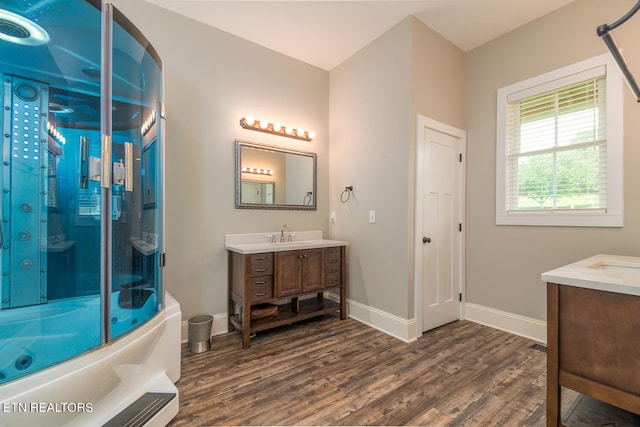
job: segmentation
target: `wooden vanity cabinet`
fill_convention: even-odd
[[[324,280],[324,275],[325,267],[324,262],[325,248],[320,248],[316,249],[311,249],[277,252],[275,254],[275,287],[274,292],[277,297],[285,297],[294,296],[306,292],[318,291],[324,289],[325,285]]]
[[[243,338],[243,348],[250,347],[250,335],[256,332],[292,323],[297,321],[338,311],[342,320],[346,318],[346,246],[337,246],[252,254],[245,254],[229,251],[229,330],[237,329],[241,331]],[[250,319],[251,306],[263,303],[277,304],[279,308],[278,316],[255,320]],[[324,298],[323,291],[339,287],[339,303]],[[300,298],[316,294],[313,298]]]
[[[548,353],[547,392],[547,427],[563,425],[561,418],[561,388],[565,387],[640,415],[640,363],[638,338],[640,305],[640,296],[569,286],[547,282],[547,331]]]

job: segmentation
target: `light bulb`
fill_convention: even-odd
[[[285,133],[289,135],[291,135],[293,132],[293,128],[291,126],[287,126],[285,129]]]
[[[245,123],[249,126],[253,126],[255,122],[254,118],[250,116],[247,116],[245,119]]]
[[[296,135],[299,137],[303,137],[304,135],[304,129],[299,129],[296,131]]]
[[[242,167],[242,172],[247,172],[247,167]]]
[[[280,132],[282,128],[281,124],[277,123],[274,123],[272,127],[275,132]]]
[[[307,134],[309,139],[311,139],[315,138],[315,132],[313,131],[308,131],[308,133]]]
[[[269,124],[266,120],[262,120],[261,122],[260,120],[260,128],[263,129],[267,129],[269,125]]]

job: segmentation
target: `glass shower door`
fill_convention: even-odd
[[[112,148],[113,176],[111,188],[112,285],[111,292],[111,338],[117,338],[153,317],[162,306],[163,300],[161,257],[162,239],[161,173],[162,133],[162,71],[159,57],[145,38],[117,9],[113,7],[112,88]]]
[[[61,2],[30,2],[7,0],[0,5],[2,24],[0,34],[0,101],[3,107],[0,119],[2,150],[0,212],[1,270],[0,303],[0,383],[31,373],[101,345],[105,339],[101,332],[100,263],[100,217],[95,206],[98,199],[97,185],[90,186],[90,167],[81,160],[87,159],[92,145],[100,136],[100,100],[101,85],[99,77],[101,37],[101,10],[85,1],[76,0]],[[99,151],[93,155],[99,160]]]
[[[0,384],[24,376],[108,343],[151,319],[163,305],[162,268],[163,229],[162,206],[162,67],[158,55],[139,31],[113,5],[96,0],[7,0],[0,3],[0,125],[1,132],[0,199]]]

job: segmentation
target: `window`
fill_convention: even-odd
[[[608,55],[603,55],[498,90],[498,114],[496,224],[501,225],[600,226],[619,227],[623,225],[622,156],[622,78]]]

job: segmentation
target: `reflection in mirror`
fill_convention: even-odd
[[[244,141],[236,140],[236,208],[277,209],[316,210],[316,154],[257,144]]]
[[[274,204],[275,200],[274,191],[275,193],[275,182],[266,182],[242,180],[242,187],[241,191],[242,197],[242,203]]]

